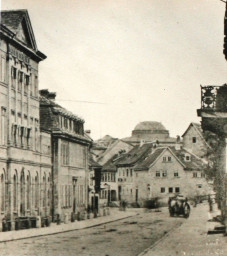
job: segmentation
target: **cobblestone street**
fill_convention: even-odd
[[[31,256],[38,255],[46,255],[51,256],[62,255],[95,256],[135,256],[153,244],[169,231],[188,220],[181,218],[170,218],[167,209],[163,207],[161,212],[145,212],[141,209],[138,209],[139,215],[122,220],[91,228],[47,236],[2,243],[0,245],[1,256],[23,256],[27,255]]]

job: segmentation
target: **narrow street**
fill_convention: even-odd
[[[175,218],[169,217],[168,208],[162,208],[161,212],[147,211],[145,213],[144,209],[138,209],[138,215],[129,218],[103,225],[91,228],[52,235],[35,238],[26,239],[2,243],[0,245],[1,256],[26,256],[24,255],[33,256],[37,255],[48,256],[66,255],[91,256],[136,256],[147,248],[153,244],[167,233],[174,228],[187,221],[187,220],[181,217]]]

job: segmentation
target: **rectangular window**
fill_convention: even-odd
[[[171,187],[169,187],[169,193],[173,193],[173,188]]]
[[[168,162],[171,162],[172,158],[171,160],[171,157],[168,157]]]
[[[178,177],[179,175],[178,171],[174,171],[174,177]]]
[[[193,172],[193,178],[196,178],[197,176],[197,172]]]
[[[161,187],[161,193],[165,193],[165,187]]]
[[[69,165],[69,143],[65,142],[62,142],[61,149],[62,164],[65,165]]]
[[[1,110],[1,124],[0,129],[1,127],[0,141],[1,145],[6,145],[7,131],[6,124],[7,126],[6,119],[6,109],[2,107]]]
[[[28,94],[29,84],[29,76],[27,75],[25,75],[24,87],[24,91],[26,95]],[[30,94],[31,96],[31,91]]]
[[[156,171],[156,177],[160,177],[160,171]]]
[[[134,170],[130,169],[130,174],[131,178],[133,175],[133,171]]]
[[[179,193],[180,192],[180,188],[178,187],[176,187],[175,190],[176,193]]]
[[[34,87],[34,96],[37,97],[38,97],[38,76],[35,76]]]
[[[23,76],[23,72],[19,72],[18,75],[18,91],[21,92],[22,90]]]
[[[205,178],[205,175],[202,171],[201,176],[201,178]]]
[[[112,181],[111,180],[111,175],[112,174],[108,173],[108,182]]]
[[[93,174],[90,174],[90,186],[93,186]]]
[[[163,162],[166,162],[166,157],[163,157]]]
[[[12,88],[14,88],[15,90],[16,85],[17,73],[17,69],[14,67],[12,67],[11,70],[12,84]]]
[[[192,142],[195,143],[196,143],[196,137],[192,137]]]
[[[0,69],[1,75],[1,81],[5,83],[6,83],[6,59],[2,57],[1,60],[1,71]]]

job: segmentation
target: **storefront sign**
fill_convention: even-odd
[[[17,58],[18,58],[18,60],[22,61],[27,64],[31,63],[30,62],[30,58],[25,55],[24,53],[19,51],[12,46],[9,46],[9,50],[12,55],[13,56]]]

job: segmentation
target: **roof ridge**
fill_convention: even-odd
[[[20,12],[24,11],[22,12],[28,12],[28,10],[26,9],[12,9],[8,10],[0,10],[0,14],[2,12],[13,12],[22,11]]]

